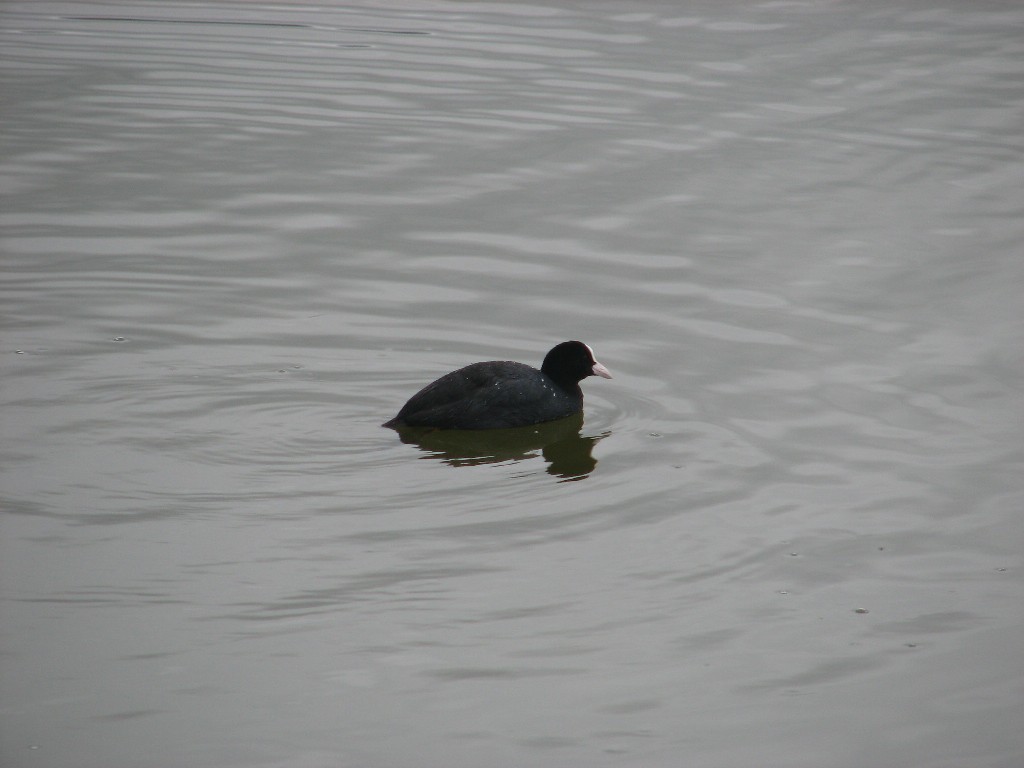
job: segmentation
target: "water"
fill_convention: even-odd
[[[1022,388],[1024,8],[1005,3],[670,3],[146,4],[7,2],[2,10],[2,341],[0,762],[12,768],[154,766],[1020,766],[1024,761],[1023,393]],[[501,357],[537,364],[552,344],[573,337],[589,342],[616,378],[585,380],[586,422],[506,440],[409,442],[380,427],[418,387],[460,364]]]

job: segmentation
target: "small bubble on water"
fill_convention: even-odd
[[[995,570],[998,572],[1006,572],[1008,569],[1005,567],[997,567]]]
[[[792,557],[796,557],[799,556],[799,553],[797,552],[791,552],[788,554]]]
[[[117,336],[112,339],[115,342],[124,342],[126,341],[126,337],[121,336]]]
[[[783,595],[787,595],[790,593],[786,590],[777,590],[777,594]]]

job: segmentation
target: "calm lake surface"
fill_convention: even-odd
[[[868,766],[1020,768],[1024,746],[1024,4],[1001,2],[692,2],[108,3],[4,2],[0,28],[0,265],[0,763],[7,768],[742,767],[862,768]],[[616,378],[585,380],[586,420],[508,435],[437,435],[409,443],[381,425],[424,383],[474,360],[513,359],[536,365],[557,341],[584,339]]]

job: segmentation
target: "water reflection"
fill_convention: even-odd
[[[560,420],[521,428],[471,431],[467,430],[445,430],[403,427],[397,430],[403,443],[417,446],[431,458],[438,459],[452,466],[467,466],[512,461],[521,461],[538,457],[538,451],[548,463],[547,473],[569,480],[585,479],[596,468],[597,460],[592,455],[593,446],[611,432],[585,437],[580,432],[584,421],[581,413]]]

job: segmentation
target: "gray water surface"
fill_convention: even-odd
[[[9,768],[445,766],[1016,767],[1024,764],[1024,309],[1024,6],[991,0],[942,6],[911,2],[214,3],[34,1],[0,8],[0,248],[0,763]],[[553,343],[574,337],[588,342],[616,378],[585,380],[586,421],[488,440],[440,436],[413,443],[380,426],[423,384],[470,361],[510,358],[537,365]]]

